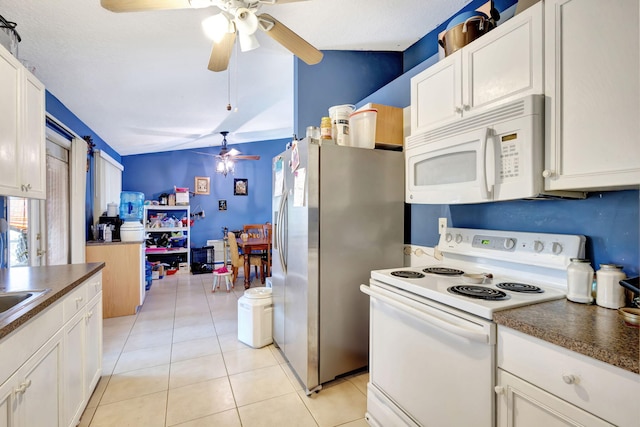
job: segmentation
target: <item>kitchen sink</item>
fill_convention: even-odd
[[[44,289],[40,290],[19,291],[5,292],[0,292],[0,320],[18,310],[27,304],[28,304],[48,293],[52,289]]]

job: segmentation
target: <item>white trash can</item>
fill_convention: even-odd
[[[273,312],[272,289],[265,287],[259,287],[246,290],[243,296],[238,299],[238,340],[254,348],[261,348],[273,342],[272,333]]]

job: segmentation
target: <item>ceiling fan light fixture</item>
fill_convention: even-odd
[[[234,161],[227,157],[222,157],[224,158],[219,159],[216,166],[216,172],[221,174],[225,176],[225,178],[228,173],[234,174]]]
[[[246,8],[239,8],[234,12],[235,17],[234,21],[240,34],[252,35],[257,31],[258,27],[258,18],[253,12]]]
[[[255,35],[253,34],[247,34],[240,32],[238,37],[240,45],[241,52],[247,52],[255,49],[259,47],[260,45]]]
[[[226,34],[233,32],[233,27],[231,21],[222,13],[220,13],[209,17],[202,21],[202,27],[205,35],[216,43],[220,43],[223,39]]]

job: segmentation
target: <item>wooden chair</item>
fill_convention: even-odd
[[[263,228],[264,224],[245,224],[243,227],[244,232],[247,234],[249,238],[260,238],[264,237],[264,232]]]
[[[244,257],[240,255],[235,234],[232,232],[228,232],[228,241],[231,260],[232,278],[233,285],[237,279],[239,268],[244,268]],[[265,282],[264,276],[265,278],[261,255],[257,254],[249,256],[250,265],[254,266],[256,277],[258,277],[258,267],[260,267],[260,277],[261,283]]]
[[[269,222],[263,225],[263,232],[265,237],[269,239],[269,244],[268,249],[264,255],[263,253],[262,260],[263,268],[267,277],[271,277],[271,270],[272,262],[271,258],[272,246],[272,226]]]

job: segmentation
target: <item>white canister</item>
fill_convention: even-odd
[[[614,264],[600,264],[600,268],[597,272],[596,277],[596,301],[597,305],[607,308],[613,309],[617,309],[625,305],[625,295],[624,288],[620,286],[619,281],[627,277],[622,270],[622,266]]]
[[[118,215],[118,211],[119,205],[116,203],[111,202],[113,203],[108,203],[107,208],[107,216],[110,217],[114,217]]]
[[[567,299],[574,302],[581,303],[593,303],[592,290],[594,272],[588,259],[571,258],[571,262],[567,269],[567,286],[568,288]]]

